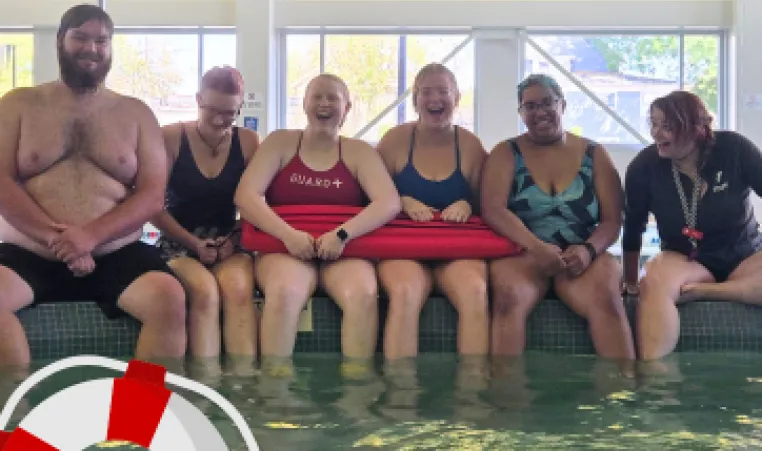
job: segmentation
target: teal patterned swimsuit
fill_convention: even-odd
[[[562,249],[574,244],[580,244],[587,240],[595,229],[599,221],[599,205],[593,181],[593,157],[596,143],[590,142],[587,147],[579,173],[570,186],[556,195],[550,195],[536,185],[525,163],[516,140],[509,140],[513,150],[515,159],[515,175],[510,198],[508,202],[508,208],[521,219],[525,226],[541,240],[558,246]]]

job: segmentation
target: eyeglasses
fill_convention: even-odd
[[[211,106],[202,105],[198,107],[205,111],[213,116],[219,116],[224,120],[229,121],[233,120],[240,114],[240,110],[221,110]]]
[[[554,109],[558,104],[561,98],[549,97],[544,99],[541,103],[530,102],[526,102],[519,106],[518,111],[526,114],[535,112],[539,110],[549,111]]]

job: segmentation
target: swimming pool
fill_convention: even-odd
[[[239,369],[196,362],[187,365],[185,375],[210,385],[236,405],[250,425],[262,450],[338,450],[342,449],[439,450],[605,449],[610,450],[762,450],[762,353],[681,353],[672,355],[659,367],[640,368],[634,377],[623,376],[618,365],[592,357],[530,352],[524,358],[487,364],[475,359],[458,360],[453,354],[427,355],[391,366],[377,362],[370,372],[354,366],[342,373],[338,355],[304,354],[295,356],[293,376],[271,376],[250,368]],[[62,387],[84,380],[118,375],[110,370],[77,367],[58,374],[27,395],[27,409]],[[245,449],[238,433],[219,408],[195,395],[177,391],[206,411],[235,450]]]

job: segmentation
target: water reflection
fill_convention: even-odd
[[[593,357],[529,353],[526,357],[494,359],[448,355],[424,355],[415,359],[364,361],[345,361],[335,355],[298,355],[293,359],[265,359],[260,367],[233,358],[189,360],[171,371],[199,381],[219,391],[243,413],[263,450],[371,448],[398,449],[593,449],[703,449],[762,448],[762,408],[756,395],[762,394],[762,355],[675,354],[656,363],[640,363],[634,366]],[[30,408],[61,388],[91,378],[117,376],[114,372],[82,367],[56,375],[26,397],[27,408],[17,408],[17,420]],[[244,449],[237,430],[217,406],[195,394],[175,391],[204,410],[235,450]],[[29,373],[17,370],[0,372],[0,399],[5,400],[18,382]]]

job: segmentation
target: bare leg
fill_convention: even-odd
[[[299,315],[316,288],[317,272],[313,263],[299,260],[287,254],[267,254],[256,257],[255,271],[258,284],[262,289],[265,299],[263,309],[261,331],[261,353],[263,357],[288,357],[292,355],[296,339]]]
[[[230,257],[215,267],[214,272],[219,285],[222,300],[223,312],[223,332],[226,354],[239,357],[250,357],[252,362],[256,356],[257,326],[253,299],[254,293],[254,267],[252,258],[248,254],[239,253]]]
[[[180,257],[170,261],[168,264],[175,273],[185,289],[189,301],[188,338],[191,356],[203,358],[220,356],[220,335],[219,320],[220,310],[219,291],[217,282],[211,272],[198,261],[188,257]]]
[[[572,279],[564,273],[555,277],[555,288],[558,295],[573,310],[587,320],[597,354],[605,358],[635,360],[635,354],[632,334],[626,314],[620,290],[621,270],[617,261],[611,254],[603,253],[578,277]]]
[[[186,324],[186,307],[185,294],[181,284],[172,276],[166,273],[153,271],[140,276],[127,287],[118,300],[118,306],[142,323],[142,327],[138,340],[135,357],[139,359],[161,359],[165,358],[178,359],[185,355],[187,343]]]
[[[321,269],[320,274],[321,284],[329,295],[339,306],[343,310],[342,325],[342,351],[345,357],[365,360],[371,358],[375,352],[378,334],[378,284],[374,264],[367,260],[351,258],[348,258],[325,264]]]
[[[458,260],[439,266],[434,272],[436,283],[457,310],[459,319],[458,328],[458,350],[460,354],[469,355],[486,355],[489,351],[490,328],[488,311],[487,280],[487,263],[479,260]]]
[[[637,309],[637,341],[639,358],[647,360],[659,359],[673,351],[679,338],[679,317],[676,305],[680,292],[680,287],[688,283],[703,282],[710,282],[714,280],[708,270],[696,262],[688,260],[685,256],[672,252],[664,251],[646,264],[646,274],[640,284],[640,293]]]
[[[757,252],[746,259],[730,274],[727,281],[716,283],[701,282],[683,284],[681,291],[680,301],[697,300],[709,300],[732,301],[757,305],[762,304],[762,252]]]
[[[30,351],[25,332],[15,312],[33,303],[34,296],[31,287],[13,271],[6,267],[0,266],[0,303],[0,366],[5,367],[28,366],[30,362]]]
[[[490,274],[489,278],[492,288],[493,311],[491,337],[491,351],[493,355],[516,356],[524,352],[526,337],[526,321],[529,314],[546,293],[549,285],[549,280],[540,275],[535,269],[534,262],[528,254],[523,254],[494,261],[489,264]]]
[[[431,291],[432,285],[431,271],[424,265],[418,262],[410,260],[389,260],[378,263],[378,278],[389,299],[389,303],[384,334],[384,354],[387,359],[393,359],[416,356],[418,352],[418,337],[420,313]]]

